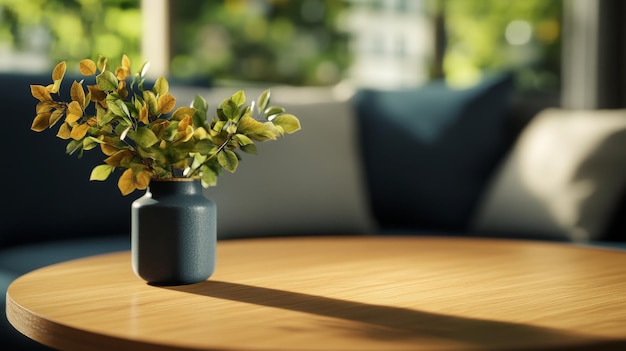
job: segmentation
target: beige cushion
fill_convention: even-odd
[[[302,130],[275,141],[256,143],[258,150],[256,155],[241,153],[242,159],[236,172],[231,174],[225,170],[219,178],[217,186],[206,189],[206,195],[217,203],[218,223],[218,239],[273,235],[344,234],[368,234],[374,231],[357,143],[355,118],[348,96],[341,96],[331,89],[273,87],[272,92],[272,103],[286,107],[287,111],[296,115],[301,120]],[[236,88],[217,88],[199,92],[209,103],[209,111],[213,112],[220,101],[235,92]],[[198,89],[171,89],[181,105],[185,101],[192,101]],[[261,90],[244,88],[248,102],[256,100]]]
[[[582,241],[598,239],[607,225],[611,212],[624,188],[626,176],[626,110],[571,111],[559,109],[547,109],[534,118],[522,133],[487,191],[476,217],[473,229],[478,233],[493,235],[542,236],[549,238]]]

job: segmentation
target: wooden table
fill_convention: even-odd
[[[7,317],[17,329],[34,340],[62,350],[454,350],[607,349],[626,350],[626,252],[538,242],[474,239],[415,237],[303,237],[219,241],[216,273],[207,281],[193,285],[161,287],[147,285],[132,274],[128,251],[75,260],[39,269],[19,278],[10,285],[7,295]]]

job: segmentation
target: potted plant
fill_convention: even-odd
[[[169,83],[165,77],[158,78],[150,88],[146,86],[147,63],[143,64],[137,73],[132,74],[130,58],[124,55],[119,66],[113,68],[103,55],[96,60],[86,59],[79,62],[80,73],[86,77],[95,77],[95,84],[85,86],[84,80],[72,82],[69,92],[70,101],[62,101],[59,93],[66,70],[66,62],[61,62],[53,68],[51,85],[31,85],[31,94],[37,99],[36,114],[30,129],[39,132],[58,126],[56,136],[67,141],[66,153],[81,156],[88,151],[99,148],[104,156],[103,162],[91,171],[90,180],[105,181],[117,170],[122,170],[117,182],[121,195],[127,195],[137,190],[146,190],[144,195],[133,202],[131,214],[133,268],[138,275],[151,283],[172,284],[196,282],[208,278],[214,270],[216,233],[215,204],[204,196],[202,189],[215,185],[222,170],[235,173],[240,159],[238,152],[256,153],[255,142],[273,140],[300,130],[300,123],[297,117],[286,112],[283,107],[270,105],[270,90],[264,91],[257,100],[246,106],[246,94],[241,90],[226,98],[216,107],[215,114],[209,118],[209,106],[203,97],[197,95],[189,106],[176,107],[176,99],[169,91]]]

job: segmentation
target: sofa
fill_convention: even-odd
[[[471,87],[456,88],[438,80],[421,87],[393,90],[355,89],[342,84],[332,87],[272,87],[272,100],[300,118],[303,130],[276,141],[258,144],[258,155],[243,154],[237,173],[220,175],[217,186],[204,191],[218,206],[218,241],[264,236],[317,235],[433,235],[502,237],[511,239],[564,241],[582,245],[599,245],[615,249],[625,248],[626,111],[569,111],[553,107],[519,118],[514,100],[514,79],[508,74],[488,76]],[[96,254],[130,249],[130,205],[142,192],[121,196],[114,181],[89,182],[90,170],[104,159],[97,149],[80,157],[64,154],[65,141],[56,138],[53,130],[38,134],[30,130],[36,100],[30,96],[29,84],[48,84],[49,75],[0,74],[0,99],[6,127],[1,142],[6,170],[0,173],[4,201],[0,239],[0,302],[3,316],[0,323],[0,344],[11,350],[46,350],[15,331],[4,318],[5,292],[13,278],[44,265]],[[212,108],[241,87],[207,87],[171,84],[179,106],[189,104],[197,93],[206,98]],[[248,100],[254,100],[265,87],[244,87]],[[64,85],[67,89],[72,77],[67,77]]]

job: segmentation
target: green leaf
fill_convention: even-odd
[[[221,166],[228,171],[232,173],[236,171],[238,164],[238,160],[237,156],[233,151],[229,150],[223,150],[218,153],[217,158],[220,165]]]
[[[159,77],[156,81],[154,86],[153,88],[155,93],[160,96],[165,94],[168,93],[169,89],[169,84],[166,78],[164,77]]]
[[[204,155],[208,155],[213,153],[217,149],[215,145],[209,140],[207,139],[203,139],[195,143],[194,147],[194,151]]]
[[[257,141],[261,141],[274,140],[280,135],[280,131],[276,130],[276,128],[273,123],[269,122],[260,122],[250,117],[243,117],[238,124],[238,128],[237,132],[243,134],[252,139]]]
[[[218,175],[214,170],[209,167],[205,165],[201,167],[201,182],[203,187],[207,188],[211,186],[215,186],[217,185],[217,181]]]
[[[245,145],[253,144],[253,142],[250,138],[243,134],[235,134],[232,138],[238,142],[240,146],[247,146]]]
[[[107,99],[107,104],[108,108],[114,115],[122,117],[127,115],[126,113],[122,107],[125,104],[120,99],[112,100],[111,99]],[[127,107],[125,111],[128,111]]]
[[[257,149],[256,145],[252,144],[246,144],[248,145],[243,145],[239,148],[243,151],[252,154],[257,154]]]
[[[154,93],[148,90],[144,91],[143,92],[143,98],[145,103],[147,104],[150,115],[153,116],[157,114],[158,108],[158,102],[156,97]]]
[[[116,168],[107,164],[102,164],[104,165],[99,165],[94,168],[91,173],[90,178],[89,180],[104,181],[108,178],[113,171]]]
[[[100,54],[96,63],[97,67],[100,71],[104,71],[106,69],[107,63],[108,62],[107,58],[101,55]]]
[[[272,120],[276,115],[281,114],[285,112],[285,110],[283,107],[277,106],[271,106],[264,110],[263,116],[264,115],[266,119]]]
[[[236,104],[236,102],[230,99],[224,99],[220,105],[218,109],[218,113],[219,115],[221,111],[221,119],[235,120],[238,116],[238,107]]]
[[[213,125],[212,130],[219,132],[225,127],[226,123],[226,121],[218,121]]]
[[[100,90],[105,91],[113,91],[117,89],[119,83],[114,73],[106,70],[99,74],[96,78],[96,82]]]
[[[262,114],[266,109],[269,104],[271,95],[269,90],[270,89],[264,90],[257,100],[258,104],[257,109],[259,114]]]
[[[85,139],[88,139],[94,142],[94,143],[101,144],[105,144],[106,142],[95,137],[91,136],[90,136]]]
[[[92,137],[87,137],[83,139],[83,150],[89,150],[93,149],[99,145],[99,143],[96,138]]]
[[[116,103],[122,110],[124,114],[123,116],[128,117],[132,116],[131,115],[130,111],[128,107],[124,101],[120,100],[119,99]]]
[[[289,134],[293,133],[301,129],[301,126],[299,121],[294,115],[290,114],[282,114],[272,119],[272,123],[281,127],[282,127],[285,132]]]
[[[107,124],[113,120],[114,118],[115,120],[116,115],[109,109],[101,118],[98,123],[99,123],[99,125],[103,126]]]
[[[167,161],[166,157],[162,149],[155,147],[145,148],[141,147],[137,147],[137,151],[140,156],[141,157],[145,159],[145,158],[149,158],[154,160],[158,163],[163,163]]]
[[[230,121],[229,121],[224,125],[223,130],[225,131],[229,134],[233,134],[236,133],[237,129],[237,124],[233,123]]]
[[[204,98],[199,95],[196,95],[191,105],[191,107],[195,108],[198,112],[204,115],[206,115],[206,114],[208,110],[208,104]]]
[[[239,90],[231,96],[230,100],[232,100],[236,105],[238,107],[242,106],[246,101],[246,99],[245,94],[243,90]]]
[[[80,151],[82,148],[82,142],[78,140],[71,140],[66,146],[66,153],[71,155],[72,154],[77,151]]]
[[[205,162],[208,157],[204,154],[203,154],[195,152],[190,154],[193,158],[193,161],[188,169],[189,171],[198,169]]]
[[[159,140],[155,133],[149,128],[144,126],[138,128],[136,132],[132,132],[130,136],[138,145],[142,147],[147,148],[157,143]]]

